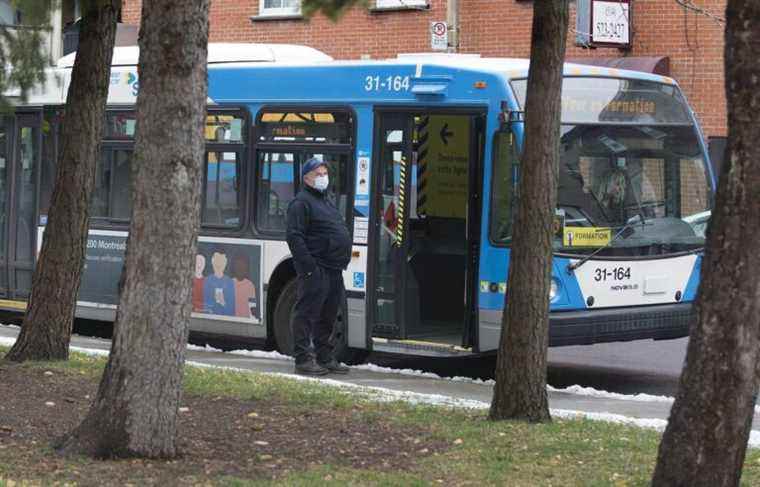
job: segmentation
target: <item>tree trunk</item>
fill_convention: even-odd
[[[725,160],[709,230],[695,315],[692,321],[686,359],[677,394],[660,447],[653,482],[653,486],[734,486],[739,484],[757,393],[757,368],[760,361],[760,280],[756,271],[760,266],[760,254],[753,243],[760,242],[760,147],[760,126],[757,122],[757,109],[760,105],[760,3],[756,0],[730,0],[728,4],[725,44],[726,91],[728,106],[728,141]]]
[[[557,172],[559,151],[562,76],[568,20],[568,0],[536,0],[534,4],[531,53],[525,113],[525,144],[520,166],[520,194],[515,223],[511,253],[501,337],[496,366],[496,384],[490,411],[490,419],[497,420],[512,418],[525,419],[532,422],[550,421],[546,388],[549,298],[552,254],[552,225],[556,203]]]
[[[84,422],[61,444],[65,452],[84,452],[100,457],[129,456],[169,458],[177,455],[176,429],[191,303],[192,280],[200,213],[201,170],[204,156],[207,79],[208,0],[156,0],[143,3],[140,36],[140,57],[136,139],[132,173],[134,177],[133,212],[127,249],[125,273],[110,357],[95,400]]]
[[[61,146],[58,158],[55,184],[41,251],[34,273],[31,294],[19,337],[5,358],[12,361],[39,360],[67,360],[77,294],[81,279],[87,238],[90,195],[93,188],[110,78],[110,67],[118,15],[122,0],[102,0],[90,3],[84,14],[80,28],[78,53],[72,71],[61,135]]]

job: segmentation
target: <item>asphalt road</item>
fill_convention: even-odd
[[[686,351],[688,338],[673,340],[644,340],[581,346],[558,347],[549,349],[548,383],[554,387],[561,388],[575,385],[624,394],[646,393],[656,395],[674,396]],[[493,378],[495,358],[438,359],[414,358],[374,354],[369,357],[369,362],[392,368],[420,370],[435,373],[444,377],[463,376],[485,379]]]
[[[644,393],[671,396],[675,395],[687,348],[688,338],[657,341],[649,340],[642,340],[631,342],[552,348],[549,353],[549,383],[558,388],[578,384],[597,389],[626,394]]]

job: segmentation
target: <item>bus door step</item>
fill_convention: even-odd
[[[373,337],[373,351],[377,352],[418,355],[422,356],[441,357],[466,356],[473,355],[472,349],[455,345],[445,344],[415,340],[398,340]]]

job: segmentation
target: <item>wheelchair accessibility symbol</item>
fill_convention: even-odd
[[[365,273],[363,272],[354,272],[353,275],[353,287],[363,289],[365,286]]]

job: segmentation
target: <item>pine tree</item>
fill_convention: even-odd
[[[521,163],[519,203],[516,214],[515,227],[520,229],[513,237],[500,344],[496,367],[496,382],[489,417],[494,420],[518,418],[536,422],[550,421],[546,388],[549,305],[553,237],[552,226],[555,211],[558,175],[562,75],[568,19],[568,0],[536,0],[534,4],[530,62],[525,113],[525,140]]]

